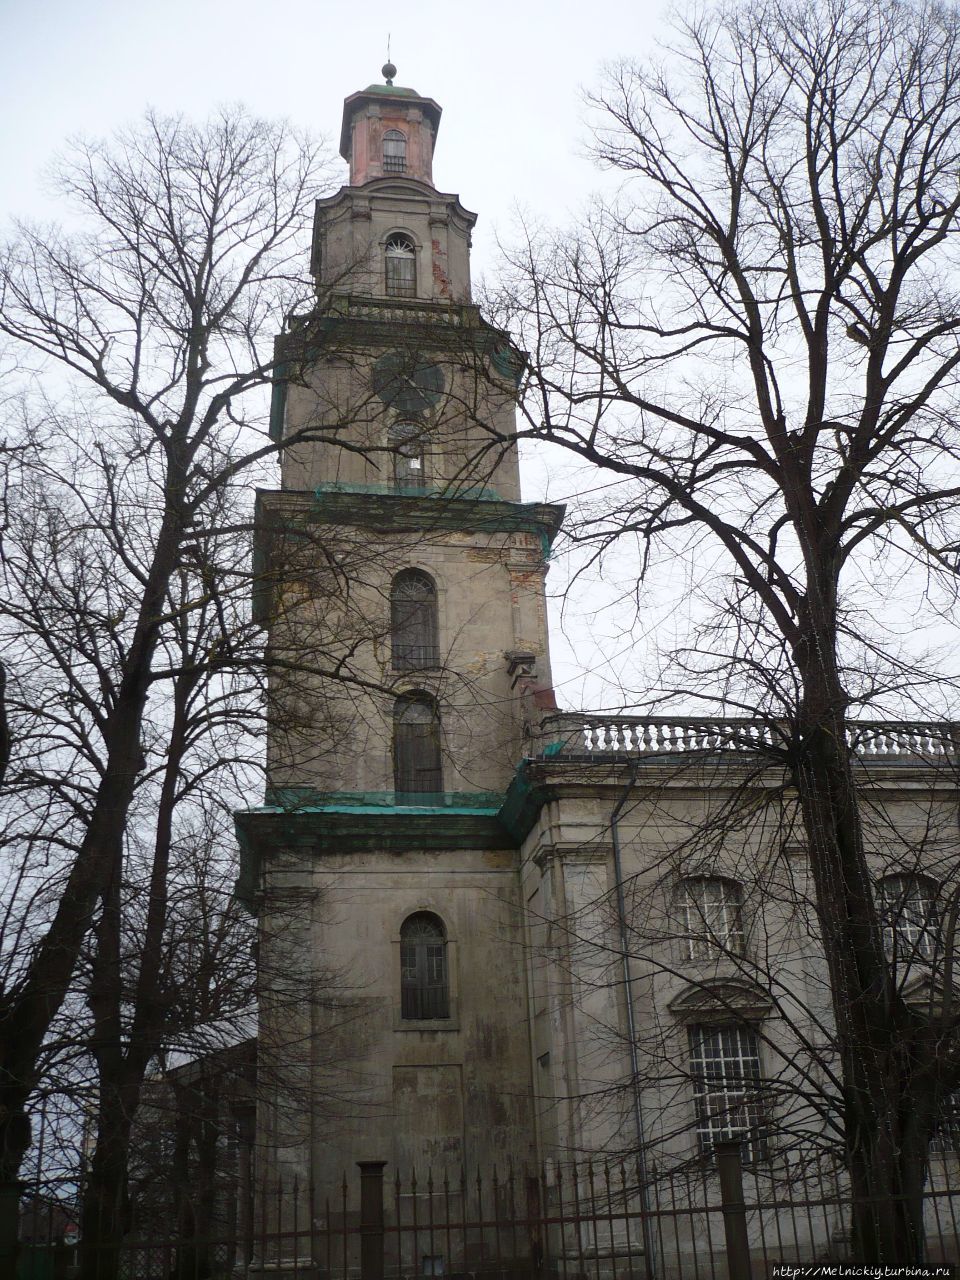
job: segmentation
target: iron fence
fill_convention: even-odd
[[[96,1246],[35,1239],[25,1241],[18,1275],[30,1280],[212,1280],[245,1276],[253,1280],[472,1280],[742,1280],[771,1275],[775,1264],[857,1264],[851,1245],[852,1204],[843,1168],[823,1158],[790,1153],[743,1167],[739,1143],[723,1143],[712,1167],[701,1165],[651,1173],[643,1184],[635,1163],[563,1162],[535,1170],[512,1168],[488,1172],[387,1172],[384,1161],[359,1162],[360,1174],[326,1188],[298,1177],[278,1178],[254,1205],[232,1206],[202,1234],[147,1229],[148,1214],[119,1244]],[[923,1194],[923,1261],[932,1273],[960,1262],[960,1184],[954,1159],[936,1160]]]

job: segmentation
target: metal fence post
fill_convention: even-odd
[[[361,1173],[360,1196],[360,1268],[361,1280],[384,1280],[384,1205],[383,1190],[385,1161],[357,1161]]]
[[[739,1139],[716,1142],[714,1146],[718,1166],[729,1280],[750,1280],[751,1269],[742,1176],[741,1143]]]

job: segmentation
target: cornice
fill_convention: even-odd
[[[282,527],[287,522],[295,533],[297,523],[344,525],[399,533],[453,530],[484,534],[526,532],[539,537],[547,551],[559,531],[565,510],[563,505],[513,502],[467,492],[461,495],[454,490],[421,495],[376,492],[362,489],[347,490],[332,486],[311,491],[257,490],[258,523]]]
[[[239,900],[253,910],[259,892],[262,866],[282,852],[297,851],[303,858],[320,860],[327,855],[341,856],[362,852],[401,854],[408,851],[515,850],[515,840],[500,821],[497,804],[420,807],[329,803],[325,806],[286,811],[275,805],[238,812],[233,815],[240,848],[240,873],[234,890]],[[481,795],[470,798],[483,802],[488,798]]]

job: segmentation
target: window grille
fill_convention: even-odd
[[[395,791],[399,793],[438,793],[442,791],[442,778],[439,716],[435,699],[427,694],[411,694],[398,697],[394,710],[394,771]]]
[[[388,238],[385,248],[385,291],[388,296],[409,297],[416,297],[416,250],[413,242],[407,235],[395,234]]]
[[[449,1017],[449,1001],[447,971],[446,940],[443,925],[437,916],[427,912],[420,912],[407,918],[401,929],[401,1018],[406,1019],[445,1019]]]
[[[710,1157],[716,1142],[739,1138],[743,1140],[743,1160],[752,1162],[764,1155],[763,1119],[761,1101],[761,1073],[758,1036],[752,1028],[727,1025],[689,1027],[690,1068],[697,1114],[697,1133],[702,1155]]]
[[[406,137],[400,130],[387,130],[383,136],[383,173],[404,173],[406,169]]]
[[[395,670],[412,670],[436,667],[439,661],[436,588],[431,577],[418,570],[406,570],[395,576],[391,588],[391,642],[392,664]]]
[[[938,924],[936,904],[936,886],[925,877],[907,874],[886,876],[880,883],[880,911],[884,945],[888,958],[896,962],[929,961],[933,959],[936,951]]]
[[[719,953],[743,955],[745,942],[742,919],[741,887],[737,882],[721,878],[701,877],[688,877],[681,882],[678,894],[685,959],[700,960],[714,958]]]
[[[422,428],[417,422],[397,422],[390,428],[390,441],[394,451],[394,478],[397,489],[425,487],[425,452],[422,440]]]
[[[960,1092],[947,1097],[942,1109],[940,1120],[931,1142],[931,1151],[938,1154],[960,1156]]]

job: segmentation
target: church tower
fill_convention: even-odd
[[[477,216],[433,184],[433,158],[442,114],[436,101],[394,84],[395,68],[387,63],[382,83],[353,94],[344,101],[341,153],[350,166],[349,184],[316,205],[312,258],[317,300],[309,314],[290,316],[279,342],[271,428],[282,447],[281,489],[258,494],[259,609],[279,670],[271,688],[266,802],[237,816],[243,859],[242,889],[259,912],[261,984],[257,1178],[264,1189],[278,1177],[331,1186],[357,1160],[386,1160],[393,1169],[490,1164],[535,1154],[517,841],[502,820],[501,804],[523,754],[528,708],[551,697],[543,578],[563,509],[520,501],[514,397],[524,358],[470,301],[470,236]]]

